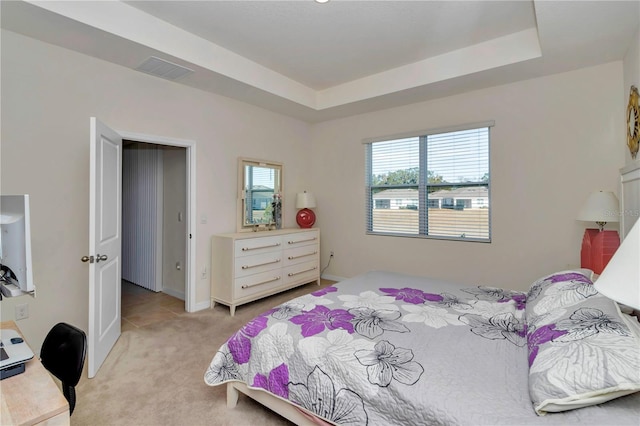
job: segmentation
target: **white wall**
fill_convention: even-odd
[[[237,157],[242,156],[282,162],[285,168],[284,176],[285,226],[295,226],[294,194],[309,187],[306,172],[311,166],[309,124],[226,98],[200,91],[37,41],[3,30],[1,34],[1,183],[2,194],[27,193],[31,194],[34,277],[37,287],[37,298],[24,297],[1,301],[1,320],[13,319],[15,303],[29,303],[30,318],[18,322],[29,341],[38,349],[47,331],[58,321],[66,321],[88,330],[88,266],[79,259],[88,254],[89,202],[89,117],[96,116],[116,130],[197,141],[197,180],[196,303],[207,303],[209,296],[209,280],[200,280],[200,272],[210,264],[210,238],[211,234],[235,231]],[[199,223],[203,215],[208,219],[206,224]]]
[[[640,27],[639,30],[631,41],[623,62],[624,66],[624,100],[623,100],[625,107],[628,103],[629,95],[631,86],[634,85],[640,90]],[[630,165],[634,162],[626,145],[626,135],[625,133],[624,138],[625,143],[622,148],[625,153],[625,157],[626,165]],[[626,119],[624,115],[621,121],[621,125],[626,125]],[[637,155],[635,162],[640,164],[640,155]]]
[[[618,190],[618,169],[625,164],[620,144],[624,137],[624,128],[619,125],[625,107],[622,103],[622,61],[581,70],[477,91],[466,94],[318,124],[312,130],[312,145],[314,185],[310,188],[317,197],[317,226],[322,229],[322,265],[326,266],[330,249],[336,254],[324,276],[349,277],[375,268],[477,284],[526,290],[533,280],[545,274],[569,267],[579,266],[580,243],[586,224],[576,221],[578,210],[591,192],[597,189]],[[490,157],[491,164],[492,240],[491,244],[366,235],[364,180],[365,176],[363,139],[420,130],[495,119],[491,134]]]

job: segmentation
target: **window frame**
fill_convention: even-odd
[[[383,137],[365,139],[361,142],[365,145],[365,184],[366,234],[369,235],[456,241],[492,243],[492,235],[491,162],[491,134],[495,121],[481,122],[392,135]],[[427,184],[428,171],[427,166],[427,141],[429,136],[440,134],[477,129],[487,128],[487,168],[489,176],[487,182],[459,183],[445,183]],[[428,213],[429,207],[426,195],[430,189],[440,187],[464,187],[487,186],[487,202],[481,207],[488,210],[487,221],[487,238],[467,237],[463,234],[457,237],[441,235],[430,235],[428,231]],[[418,138],[420,146],[419,153],[419,179],[417,184],[387,185],[372,185],[373,171],[372,146],[377,142],[387,142],[409,138]],[[418,189],[419,230],[417,234],[412,234],[387,231],[373,231],[373,210],[376,202],[373,198],[375,188],[394,189]],[[444,199],[439,201],[441,209],[444,203]],[[473,196],[467,200],[472,203]]]

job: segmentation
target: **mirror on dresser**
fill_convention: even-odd
[[[282,184],[283,164],[275,162],[245,158],[240,158],[238,168],[238,207],[237,232],[271,229],[280,229],[282,225]]]

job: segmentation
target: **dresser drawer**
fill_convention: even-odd
[[[302,263],[287,267],[283,269],[283,278],[286,284],[297,282],[309,282],[318,279],[318,264],[317,260]]]
[[[259,293],[268,291],[271,289],[284,285],[284,280],[281,274],[282,270],[278,268],[277,270],[265,272],[235,279],[234,284],[234,299],[239,299]]]
[[[236,258],[234,267],[235,277],[238,278],[259,273],[281,268],[283,264],[281,251],[272,252],[240,257]]]
[[[310,231],[308,232],[304,232],[287,235],[282,237],[282,242],[284,250],[291,248],[295,248],[308,245],[318,245],[318,231]]]
[[[318,259],[318,248],[316,244],[312,244],[310,245],[306,245],[299,247],[288,249],[284,251],[283,261],[284,267],[310,261],[314,261]]]
[[[236,258],[238,257],[249,256],[264,253],[282,250],[282,237],[278,236],[272,236],[268,237],[261,237],[236,240],[234,253]]]

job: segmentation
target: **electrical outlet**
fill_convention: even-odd
[[[28,310],[28,304],[21,304],[15,306],[15,318],[16,320],[20,320],[28,318],[29,315]]]

